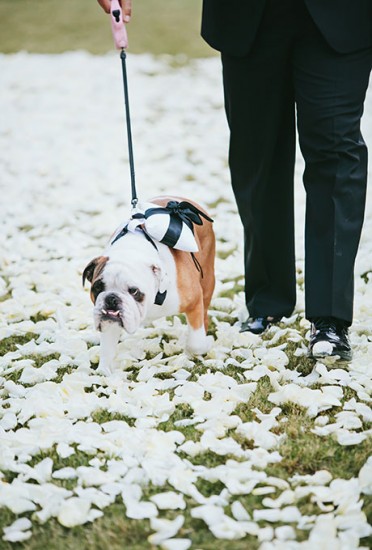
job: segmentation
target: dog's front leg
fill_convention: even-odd
[[[112,371],[111,369],[116,352],[117,344],[118,344],[121,331],[121,327],[116,324],[112,323],[103,323],[101,328],[100,345],[100,359],[97,371],[101,374],[106,375],[110,375]]]

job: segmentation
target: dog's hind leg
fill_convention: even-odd
[[[117,345],[119,341],[120,334],[122,329],[119,325],[112,323],[104,323],[102,326],[100,340],[100,359],[98,367],[97,372],[104,375],[110,375],[112,371],[111,369],[116,352]]]
[[[206,335],[204,310],[202,298],[201,298],[195,307],[185,312],[188,324],[188,328],[187,343],[186,347],[189,352],[195,355],[202,355],[207,353],[211,348],[213,341],[213,337]]]

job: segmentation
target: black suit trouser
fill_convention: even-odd
[[[305,297],[307,318],[333,316],[352,323],[354,283],[353,278],[354,266],[364,215],[367,173],[367,150],[360,131],[360,121],[372,63],[372,49],[340,55],[330,48],[315,26],[303,5],[284,0],[268,3],[252,51],[245,57],[222,56],[226,115],[230,129],[229,162],[233,189],[245,234],[245,286],[247,307],[251,316],[289,316],[293,310],[296,300],[296,274],[295,270],[293,185],[295,157],[295,108],[300,147],[305,161],[304,183],[306,192],[305,257]]]

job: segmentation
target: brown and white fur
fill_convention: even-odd
[[[122,329],[131,334],[146,322],[160,317],[184,313],[188,323],[187,351],[195,355],[204,354],[210,349],[213,338],[207,335],[208,321],[207,311],[212,297],[215,283],[214,267],[215,249],[215,238],[211,222],[203,219],[203,225],[194,225],[194,233],[199,249],[195,256],[199,263],[202,271],[197,269],[190,253],[174,249],[156,241],[157,250],[140,232],[128,233],[113,244],[108,246],[102,255],[92,260],[86,267],[83,274],[83,285],[86,279],[91,283],[90,295],[94,305],[94,317],[96,329],[101,332],[101,342],[99,371],[104,374],[110,373]],[[150,201],[165,207],[169,200],[187,200],[177,197],[157,197]],[[162,305],[154,304],[157,293],[166,291],[166,297]],[[187,201],[192,203],[204,212],[206,211],[193,201]]]

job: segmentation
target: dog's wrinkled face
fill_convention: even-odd
[[[145,266],[129,269],[127,265],[119,261],[110,260],[106,257],[102,256],[92,260],[85,269],[83,275],[83,285],[86,279],[91,282],[90,296],[94,304],[94,317],[96,329],[101,331],[105,323],[117,323],[130,334],[135,332],[146,316],[148,301],[154,298],[156,291],[156,266]]]

